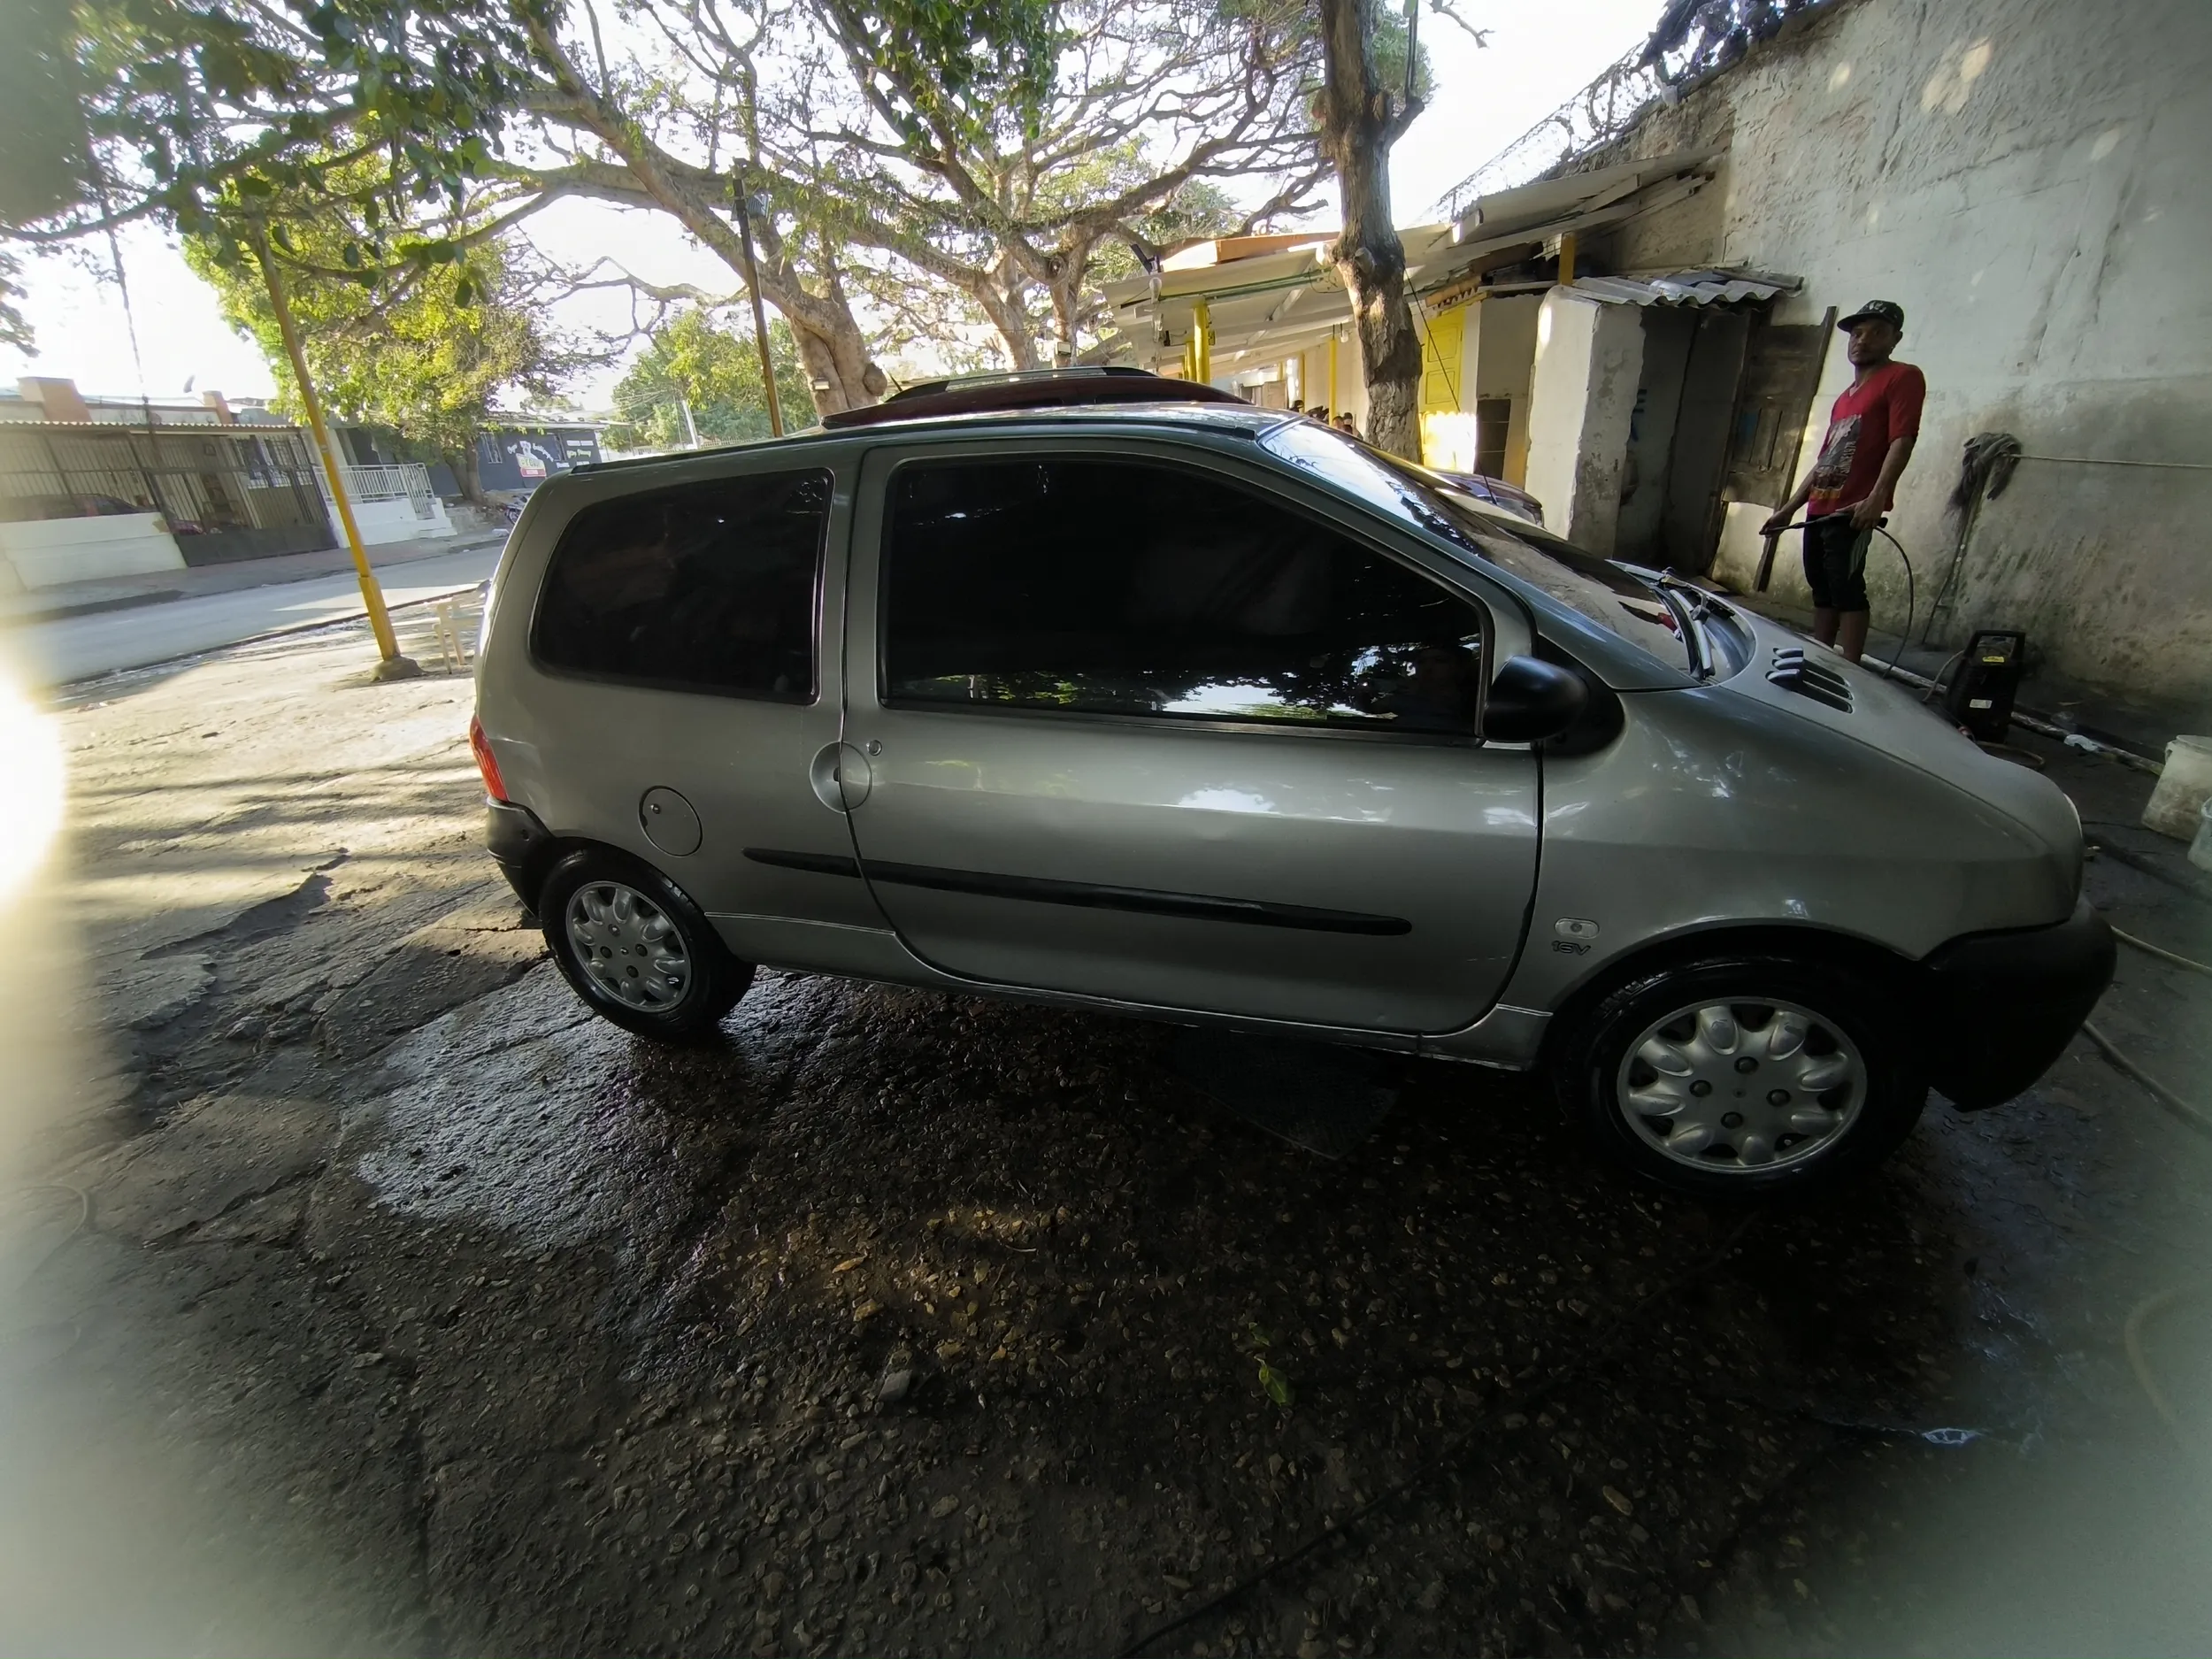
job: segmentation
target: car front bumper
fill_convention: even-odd
[[[2068,920],[2050,926],[1963,936],[1936,949],[1922,964],[1929,994],[1924,1042],[1931,1084],[1962,1109],[1980,1109],[2008,1102],[2035,1082],[2067,1047],[2113,978],[2116,948],[2109,928],[2084,899]]]

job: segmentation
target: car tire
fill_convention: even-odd
[[[1897,1147],[1919,1118],[1928,1086],[1904,1010],[1872,980],[1843,969],[1784,957],[1747,955],[1708,959],[1643,974],[1603,996],[1567,1027],[1553,1075],[1564,1110],[1590,1148],[1647,1183],[1707,1200],[1756,1202],[1831,1187],[1864,1174]]]
[[[554,865],[542,886],[536,910],[551,955],[573,989],[596,1013],[640,1036],[672,1044],[695,1041],[714,1031],[750,986],[755,967],[733,956],[698,907],[673,882],[641,861],[612,849],[589,849],[570,854]]]

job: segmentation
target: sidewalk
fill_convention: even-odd
[[[0,626],[33,624],[351,572],[353,566],[348,549],[336,548],[318,551],[84,581],[0,596]],[[375,572],[500,542],[507,534],[503,528],[388,543],[366,549]]]

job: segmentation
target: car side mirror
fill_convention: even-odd
[[[1589,700],[1588,687],[1580,677],[1566,668],[1529,655],[1517,655],[1500,665],[1490,684],[1482,725],[1482,735],[1487,740],[1503,742],[1537,742],[1563,734],[1582,714]]]

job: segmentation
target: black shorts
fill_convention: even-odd
[[[1864,563],[1873,532],[1854,528],[1848,513],[1836,513],[1809,520],[1803,534],[1804,571],[1816,608],[1843,612],[1866,611],[1870,608],[1864,576]]]

